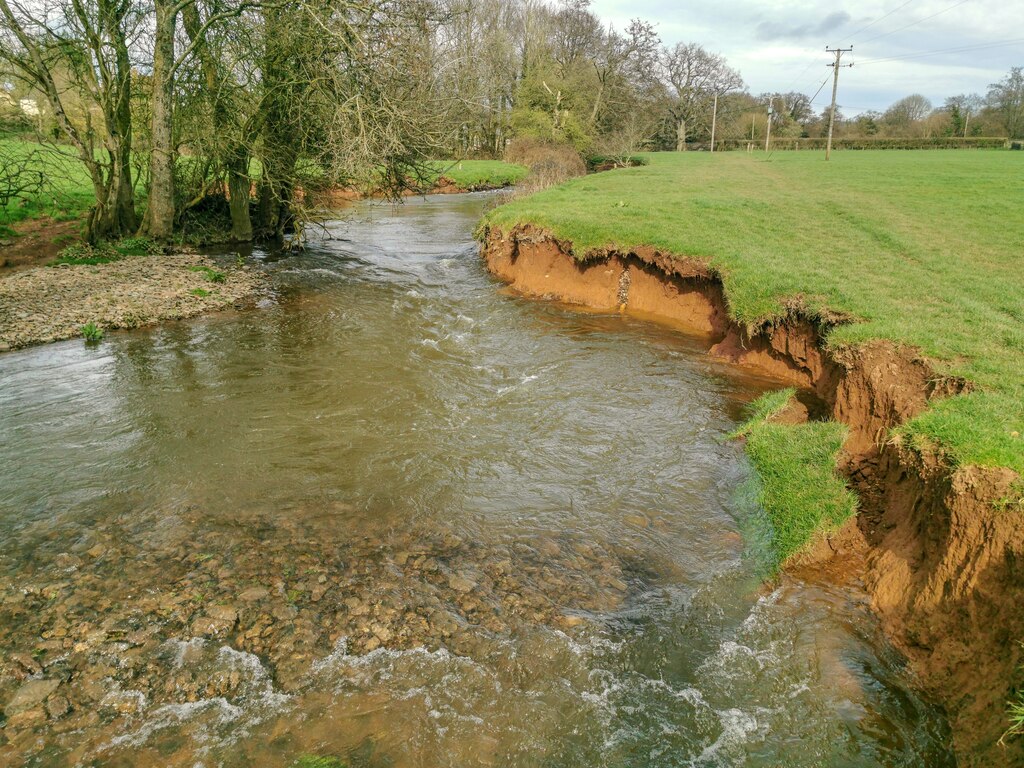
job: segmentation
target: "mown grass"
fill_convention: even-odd
[[[706,261],[722,274],[732,316],[741,323],[754,324],[781,315],[787,302],[797,297],[809,313],[843,313],[855,321],[832,329],[827,343],[839,346],[883,338],[918,348],[944,372],[963,376],[977,385],[974,392],[940,401],[899,430],[911,443],[941,449],[951,463],[1009,467],[1024,473],[1024,186],[1024,153],[993,150],[836,152],[828,164],[816,151],[749,155],[745,153],[669,153],[649,155],[650,165],[587,176],[506,204],[489,213],[484,223],[506,229],[521,223],[534,223],[573,243],[578,258],[597,247],[647,245]]]
[[[449,178],[458,186],[463,189],[499,188],[516,184],[526,177],[528,169],[523,166],[504,162],[499,160],[464,160],[460,161],[435,161],[431,164],[437,171],[437,179],[441,176]]]
[[[771,419],[786,407],[795,393],[793,388],[764,394],[748,407],[748,418],[730,437],[745,437],[747,451],[759,478],[757,501],[766,514],[770,529],[767,536],[768,564],[772,571],[806,548],[815,536],[835,531],[857,513],[857,499],[834,469],[847,432],[846,426],[835,422],[812,422],[796,425],[775,424]]]

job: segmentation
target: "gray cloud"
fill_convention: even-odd
[[[844,11],[831,13],[818,23],[809,23],[796,26],[782,22],[762,22],[756,26],[756,39],[763,41],[790,40],[800,40],[815,35],[820,36],[835,30],[846,24],[852,17]]]

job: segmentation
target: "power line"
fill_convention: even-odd
[[[945,13],[970,1],[968,0],[958,0],[960,1],[942,10],[923,18],[910,23],[904,26],[862,42],[858,44],[862,46],[868,43],[878,40],[922,23]]]
[[[824,79],[814,95],[810,98],[809,103],[813,104],[814,100],[818,95],[821,91],[830,78],[831,74]]]
[[[846,40],[853,40],[855,37],[879,22],[885,19],[914,2],[916,0],[907,0],[896,8],[891,11],[867,24],[848,36]]]
[[[936,50],[868,60],[858,62],[858,66],[863,66],[893,61],[899,61],[952,53],[956,53],[1002,47],[1024,43],[1024,38],[1017,38],[1004,41]]]

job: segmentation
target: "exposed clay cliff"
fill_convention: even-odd
[[[1019,514],[1001,509],[999,501],[1010,496],[1018,476],[1008,469],[948,466],[940,457],[915,450],[890,437],[891,429],[921,412],[932,399],[966,391],[970,383],[940,374],[913,349],[882,341],[854,348],[832,348],[823,339],[840,317],[810,317],[795,307],[786,318],[760,328],[744,328],[729,319],[728,300],[718,275],[704,264],[648,248],[587,254],[585,262],[572,258],[572,246],[528,225],[508,232],[486,231],[482,252],[488,269],[521,293],[611,311],[623,309],[707,334],[711,354],[755,368],[814,392],[828,415],[850,426],[842,469],[861,496],[861,514],[818,551],[834,561],[820,572],[836,573],[836,560],[856,569],[890,638],[907,656],[922,688],[944,705],[952,727],[958,759],[965,766],[1024,766],[1024,739],[997,744],[1007,725],[1005,707],[1015,683],[1020,685],[1024,623],[1024,524]]]

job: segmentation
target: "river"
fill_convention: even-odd
[[[741,417],[743,405],[771,385],[708,358],[705,340],[627,317],[591,313],[512,296],[484,272],[472,232],[491,194],[355,204],[299,254],[250,254],[269,275],[270,293],[257,308],[109,336],[93,347],[76,340],[0,355],[0,702],[5,702],[0,765],[288,766],[301,755],[335,755],[351,766],[609,766],[952,766],[942,712],[921,699],[856,588],[785,579],[764,585],[754,478],[739,446],[723,439]]]

